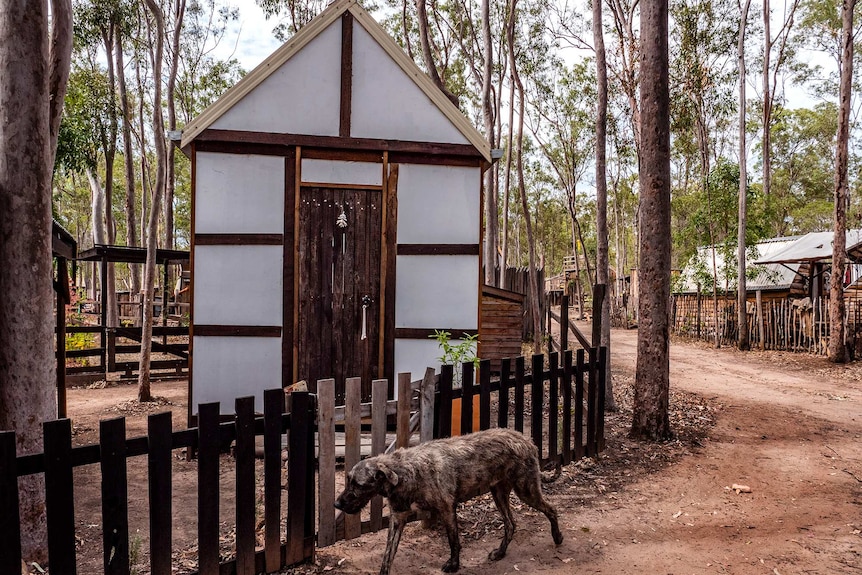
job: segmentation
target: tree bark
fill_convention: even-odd
[[[762,69],[763,96],[762,107],[762,122],[763,126],[762,139],[762,184],[764,197],[769,200],[771,192],[771,129],[772,105],[773,101],[770,78],[770,66],[772,43],[770,23],[771,17],[770,0],[763,0],[764,49]]]
[[[118,30],[115,34],[115,46],[116,72],[122,115],[122,130],[125,178],[126,182],[125,213],[128,246],[138,246],[135,186],[135,171],[133,147],[131,131],[132,116],[125,76],[124,59],[121,34]],[[131,280],[131,298],[136,298],[140,296],[141,285],[140,268],[139,264],[129,264]]]
[[[668,0],[642,0],[641,5],[641,114],[641,159],[639,171],[640,205],[639,329],[632,426],[630,434],[634,439],[663,440],[672,436],[669,419],[669,344],[670,246],[670,133],[668,66]]]
[[[515,90],[514,81],[510,82],[508,130],[507,139],[506,161],[503,190],[504,197],[503,204],[503,230],[501,264],[501,273],[498,287],[505,288],[505,278],[508,262],[509,240],[510,235],[508,222],[509,218],[511,190],[511,171],[513,160],[513,156],[512,152],[513,146],[514,112],[514,98]]]
[[[484,210],[485,234],[484,238],[485,284],[493,286],[495,278],[494,274],[497,261],[497,250],[499,233],[497,187],[495,183],[495,171],[489,166],[485,173]],[[490,20],[490,0],[482,0],[481,9],[483,50],[484,56],[482,86],[482,107],[486,136],[492,149],[496,147],[495,126],[495,116],[492,104],[491,93],[493,59],[492,40]]]
[[[0,396],[0,430],[14,430],[17,435],[17,455],[34,454],[42,451],[42,423],[57,417],[52,278],[51,225],[51,181],[60,115],[68,76],[71,45],[71,6],[69,2],[51,2],[54,24],[49,38],[48,2],[16,2],[0,2],[0,159],[0,290]],[[45,518],[44,478],[37,474],[19,479],[22,554],[27,560],[47,564],[47,538]]]
[[[747,21],[751,0],[746,0],[741,12],[738,45],[739,94],[739,182],[738,205],[737,270],[738,281],[737,292],[737,312],[738,333],[737,346],[739,350],[746,351],[750,349],[750,338],[747,314],[746,256],[747,202],[747,162],[746,139],[746,76],[745,41],[747,26]]]
[[[186,0],[177,0],[174,11],[174,29],[172,41],[171,65],[168,77],[167,86],[168,130],[172,131],[176,130],[177,121],[176,116],[176,107],[175,88],[179,62],[181,34],[186,6]],[[175,233],[173,204],[175,191],[175,146],[171,145],[167,149],[167,167],[166,186],[164,206],[165,248],[173,249],[175,245]]]
[[[856,0],[842,0],[841,62],[839,96],[839,108],[834,185],[834,231],[832,265],[832,272],[830,278],[830,335],[828,345],[828,357],[831,362],[844,363],[848,360],[845,342],[845,309],[843,281],[846,267],[846,212],[848,200],[848,176],[849,142],[852,84],[853,46],[853,16]]]
[[[155,24],[155,50],[153,75],[154,83],[153,129],[157,161],[156,182],[153,190],[147,232],[147,256],[144,277],[143,319],[140,358],[138,401],[151,401],[150,374],[150,363],[152,346],[154,286],[157,273],[156,256],[158,245],[158,223],[160,211],[160,205],[164,191],[166,178],[166,160],[167,156],[163,115],[161,106],[162,96],[161,80],[164,45],[164,19],[162,11],[156,0],[145,0],[146,6],[151,13]],[[165,309],[163,301],[163,314]]]
[[[609,236],[607,216],[607,138],[607,122],[608,88],[606,56],[603,35],[602,0],[593,0],[593,33],[596,56],[597,84],[596,144],[596,205],[597,213],[596,222],[597,246],[596,279],[597,284],[604,284],[609,291]],[[611,298],[608,290],[601,309],[601,328],[600,345],[608,349],[606,368],[605,407],[607,411],[616,411],[611,374],[610,347],[610,318]]]

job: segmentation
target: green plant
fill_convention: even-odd
[[[453,343],[452,335],[450,332],[442,330],[435,330],[435,334],[428,337],[437,340],[439,346],[443,353],[438,359],[444,364],[452,364],[455,368],[455,384],[461,385],[461,373],[460,366],[465,363],[473,363],[474,369],[478,369],[479,363],[479,359],[477,355],[478,342],[478,334],[468,335],[464,334],[464,337],[460,339],[460,343]]]

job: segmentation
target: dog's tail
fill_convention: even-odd
[[[561,475],[561,469],[562,465],[559,459],[554,465],[553,471],[547,470],[547,469],[540,472],[541,480],[542,483],[550,483],[556,481]]]

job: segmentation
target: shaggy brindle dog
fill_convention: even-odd
[[[460,544],[456,510],[457,504],[490,491],[504,522],[504,535],[499,547],[490,553],[489,559],[493,561],[503,558],[514,534],[515,522],[509,502],[509,493],[513,490],[524,503],[545,514],[550,522],[553,540],[558,546],[563,540],[555,508],[546,501],[541,492],[541,481],[551,481],[556,478],[540,471],[537,449],[530,439],[518,432],[505,429],[492,429],[462,436],[427,442],[411,448],[369,458],[357,463],[347,475],[347,485],[335,503],[335,507],[347,513],[358,513],[376,494],[387,497],[391,513],[387,543],[379,575],[388,575],[405,524],[412,514],[418,512],[429,520],[439,520],[445,528],[450,548],[450,557],[441,568],[449,574],[460,569]]]

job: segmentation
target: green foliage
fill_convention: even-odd
[[[435,330],[435,334],[429,337],[437,340],[439,346],[442,351],[442,355],[437,359],[443,364],[455,366],[455,382],[460,384],[461,380],[460,366],[465,363],[473,363],[474,369],[478,369],[479,363],[479,359],[476,354],[478,343],[478,334],[467,336],[460,340],[460,343],[454,343],[451,332],[440,330]]]

